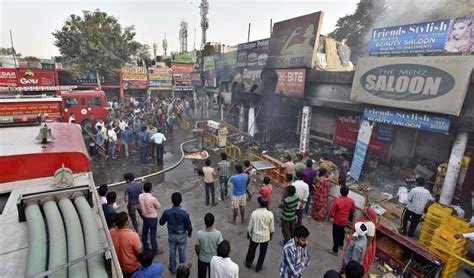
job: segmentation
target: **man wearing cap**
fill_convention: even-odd
[[[349,243],[347,247],[345,255],[343,261],[343,268],[341,272],[343,272],[346,264],[351,261],[355,261],[361,264],[364,258],[367,246],[367,239],[366,235],[368,230],[367,225],[363,222],[357,222],[355,225],[355,231],[353,235],[352,234],[352,239]]]

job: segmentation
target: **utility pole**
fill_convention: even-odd
[[[179,36],[180,40],[180,53],[185,54],[187,53],[187,47],[188,29],[188,23],[183,20],[182,22],[181,20]]]
[[[14,59],[15,68],[19,67],[17,65],[16,52],[14,48],[12,34],[11,29],[10,31],[11,47],[12,51],[12,55]]]

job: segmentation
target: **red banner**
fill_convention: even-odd
[[[171,66],[173,74],[185,74],[190,73],[194,71],[194,65],[192,64],[186,64],[172,63]]]
[[[336,122],[336,126],[334,138],[334,144],[340,145],[351,149],[355,149],[360,123],[360,116],[338,116]],[[372,133],[369,145],[369,152],[380,154],[384,154],[384,143],[378,140],[377,139],[377,132],[378,126],[376,125]]]
[[[54,71],[47,70],[27,69],[19,69],[17,73],[17,86],[23,86],[21,87],[30,86],[56,86],[55,82]]]
[[[289,97],[295,97],[302,98],[304,97],[305,81],[305,77],[306,69],[277,69],[276,72],[278,76],[278,80],[275,92],[277,94]]]
[[[0,68],[0,86],[5,86],[7,87],[12,86],[16,86],[17,84],[17,70],[13,68]]]
[[[1,104],[0,111],[0,115],[4,116],[7,115],[12,115],[33,114],[37,115],[40,114],[48,114],[49,117],[57,117],[61,116],[61,102],[59,98],[57,99],[59,100],[51,101],[27,102],[6,102]]]

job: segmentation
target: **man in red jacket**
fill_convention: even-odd
[[[352,219],[353,214],[355,211],[355,204],[353,200],[348,196],[349,190],[347,187],[343,186],[340,189],[341,196],[339,197],[333,202],[329,212],[329,216],[333,218],[333,228],[332,232],[333,238],[333,246],[332,250],[328,250],[329,253],[336,256],[338,255],[338,249],[343,247],[344,243],[345,231],[345,227],[349,222],[350,219]]]

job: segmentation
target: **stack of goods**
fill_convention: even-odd
[[[446,220],[446,218],[452,214],[452,208],[446,207],[438,203],[433,203],[429,208],[424,220],[424,223],[422,227],[419,242],[426,247],[430,247],[435,230],[441,226]]]
[[[445,176],[447,171],[448,163],[443,163],[439,165],[438,165],[437,169],[436,178],[433,188],[432,192],[436,195],[440,195],[442,187],[444,182]]]
[[[444,219],[441,227],[436,229],[432,238],[431,244],[429,248],[430,251],[442,258],[446,262],[443,271],[441,278],[447,278],[454,277],[458,270],[463,264],[464,262],[452,255],[454,254],[460,257],[465,257],[468,251],[469,241],[466,239],[456,239],[453,235],[467,233],[472,231],[469,224],[464,219],[450,215]]]

